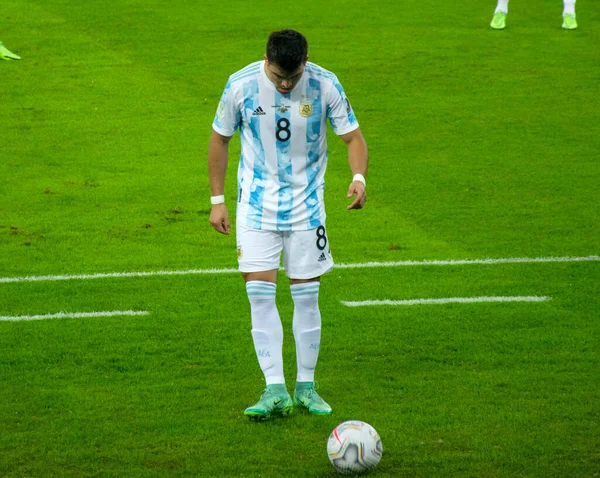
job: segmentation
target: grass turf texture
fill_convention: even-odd
[[[599,49],[600,11],[592,2],[578,4],[578,31],[561,30],[560,2],[546,0],[514,5],[503,32],[489,29],[494,3],[470,0],[458,6],[433,1],[381,2],[305,2],[280,7],[269,2],[195,5],[189,2],[8,1],[3,3],[1,40],[24,60],[0,63],[4,99],[0,114],[0,277],[12,276],[236,267],[234,239],[217,235],[210,227],[206,151],[212,118],[227,75],[261,57],[270,30],[294,27],[308,36],[311,60],[337,73],[351,100],[371,151],[367,209],[358,213],[345,211],[349,173],[344,144],[331,134],[327,193],[329,238],[337,262],[597,255],[600,250],[598,188],[600,169]],[[150,311],[149,316],[0,323],[0,474],[8,476],[156,475],[259,476],[334,476],[324,450],[329,432],[344,419],[360,419],[373,424],[383,438],[384,454],[376,476],[591,476],[600,469],[598,423],[599,346],[598,341],[599,263],[583,263],[336,270],[324,278],[322,287],[323,343],[318,372],[322,395],[335,408],[333,417],[314,417],[300,411],[287,420],[251,424],[241,413],[260,396],[262,381],[251,343],[248,306],[242,282],[236,274],[0,284],[0,316],[135,309]],[[547,303],[345,308],[339,300],[475,297],[485,295],[549,295]],[[288,388],[294,387],[294,359],[289,288],[281,276],[278,301],[285,324]],[[239,140],[233,139],[225,198],[233,209]]]

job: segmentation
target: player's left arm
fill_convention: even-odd
[[[349,198],[355,196],[353,202],[347,206],[347,210],[356,209],[361,209],[364,205],[367,199],[364,183],[360,179],[356,179],[356,175],[360,175],[364,178],[366,178],[368,166],[368,149],[360,128],[357,128],[350,132],[340,136],[346,144],[348,148],[348,157],[350,166],[353,176],[353,180],[349,187],[347,195]]]

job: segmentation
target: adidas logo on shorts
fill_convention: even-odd
[[[324,253],[321,253],[320,257],[318,258],[318,262],[322,262],[326,260],[326,257]]]
[[[252,114],[252,116],[266,115],[265,111],[259,106],[260,107],[256,108]]]

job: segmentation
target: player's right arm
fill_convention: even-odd
[[[224,195],[225,178],[228,160],[228,146],[231,138],[240,125],[241,117],[235,92],[228,80],[221,97],[212,126],[212,133],[208,150],[208,167],[211,193],[212,197]],[[210,217],[210,221],[215,230],[226,235],[230,234],[230,226],[227,207],[223,201],[216,205],[212,199],[213,204]]]
[[[224,190],[225,178],[228,160],[228,147],[231,136],[224,136],[213,130],[209,143],[208,154],[208,166],[211,194],[212,197],[224,195]],[[210,216],[210,223],[219,233],[230,235],[230,225],[227,208],[224,202],[219,204],[213,204]]]

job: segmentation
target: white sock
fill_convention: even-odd
[[[501,12],[508,13],[508,6],[509,0],[498,0],[497,6],[495,12],[496,13]]]
[[[575,6],[576,0],[564,0],[564,5],[563,16],[566,14],[570,14],[574,16],[575,16]]]
[[[263,281],[248,281],[246,285],[247,294],[250,302],[252,323],[252,336],[259,364],[264,376],[267,385],[276,384],[285,384],[283,369],[282,349],[283,341],[283,329],[275,301],[276,293],[276,284]]]
[[[320,283],[315,281],[304,283],[290,285],[294,304],[293,327],[293,331],[296,345],[297,367],[297,382],[313,382],[320,347],[321,327],[321,317],[318,305],[318,298]]]

